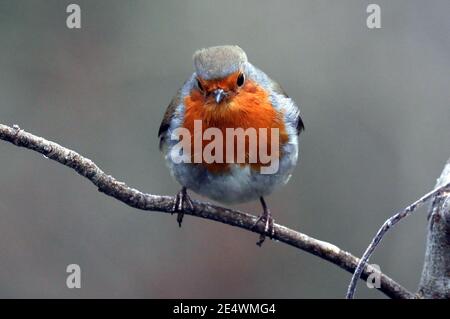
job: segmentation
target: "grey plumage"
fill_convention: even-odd
[[[298,155],[298,136],[303,129],[303,122],[301,118],[299,109],[293,100],[289,98],[280,86],[262,71],[251,64],[247,59],[245,52],[237,46],[221,46],[198,50],[193,56],[195,71],[184,84],[170,104],[166,112],[158,133],[160,140],[160,145],[165,155],[171,173],[180,184],[197,193],[221,202],[234,203],[244,202],[266,196],[279,186],[287,183],[296,164]],[[289,139],[282,147],[282,156],[279,161],[277,171],[272,174],[263,174],[258,170],[254,170],[248,165],[244,166],[233,163],[229,164],[230,169],[226,174],[212,173],[204,166],[188,162],[175,162],[170,154],[179,140],[171,137],[172,132],[183,126],[183,118],[185,110],[185,100],[197,86],[197,77],[201,77],[203,80],[222,79],[237,71],[244,73],[246,81],[253,81],[268,92],[271,105],[283,116]]]
[[[239,46],[231,45],[227,45],[223,46],[218,46],[206,48],[196,51],[193,56],[194,65],[197,75],[206,80],[222,78],[230,74],[238,71],[247,61],[247,57],[244,51]]]

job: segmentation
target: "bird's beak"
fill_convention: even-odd
[[[217,89],[213,91],[214,98],[216,103],[219,104],[227,94],[226,93],[223,89]]]

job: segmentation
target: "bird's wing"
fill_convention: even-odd
[[[180,103],[181,99],[181,91],[180,89],[171,101],[167,108],[159,128],[158,132],[159,142],[159,147],[161,151],[164,144],[166,135],[165,133],[168,131],[171,121],[175,113],[177,107]]]
[[[295,110],[294,121],[296,122],[296,126],[297,134],[298,136],[305,128],[304,123],[300,114],[300,110],[294,102]],[[271,81],[273,91],[286,97],[286,98],[290,98],[287,94],[278,83],[272,80]]]

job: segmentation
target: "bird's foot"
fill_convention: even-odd
[[[274,235],[274,220],[269,209],[265,208],[263,212],[258,218],[254,224],[252,228],[253,229],[259,224],[257,223],[263,222],[264,224],[264,231],[260,236],[259,240],[256,244],[261,247],[267,235],[272,239]]]
[[[184,215],[184,211],[187,206],[190,210],[193,210],[194,208],[192,201],[188,195],[186,187],[183,187],[177,194],[175,198],[173,207],[172,208],[172,214],[177,212],[177,221],[179,225],[179,227],[181,227]]]

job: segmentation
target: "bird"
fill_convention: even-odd
[[[250,63],[244,50],[236,45],[220,45],[201,49],[196,51],[193,56],[194,71],[184,83],[170,102],[163,117],[158,133],[159,145],[171,174],[182,187],[175,197],[171,213],[177,213],[177,221],[181,228],[185,208],[193,209],[193,203],[187,191],[191,191],[224,204],[233,204],[259,200],[262,206],[262,213],[257,219],[253,227],[260,223],[264,223],[264,232],[261,232],[257,245],[261,246],[267,236],[272,238],[274,234],[274,220],[265,198],[277,188],[288,182],[297,163],[299,151],[299,135],[305,129],[299,107],[285,92],[278,83],[273,80],[265,73]],[[173,155],[175,151],[179,151],[180,138],[174,138],[175,132],[183,130],[194,135],[198,133],[202,136],[207,130],[212,128],[222,135],[225,146],[234,136],[227,137],[226,129],[256,129],[257,140],[257,149],[268,149],[277,143],[278,147],[272,154],[278,162],[278,169],[270,174],[262,174],[261,167],[267,167],[258,154],[252,154],[248,140],[240,150],[243,154],[244,161],[237,162],[236,148],[226,161],[208,162],[204,160],[196,161],[180,161],[175,159]],[[265,130],[277,129],[278,135],[274,142],[269,138],[270,134],[262,138],[261,129]],[[196,151],[192,148],[183,150],[180,154],[192,158]],[[211,141],[205,139],[200,142],[200,151],[205,151]],[[202,125],[200,129],[195,127],[196,121]],[[220,146],[214,152],[220,152]],[[223,145],[223,152],[227,150]]]

